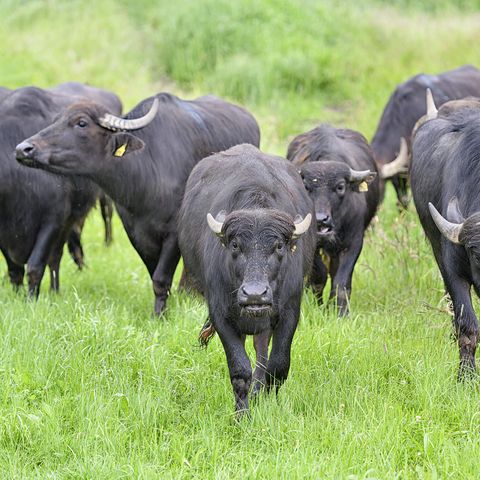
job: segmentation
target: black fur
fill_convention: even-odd
[[[38,295],[41,282],[47,262],[51,271],[51,287],[56,290],[59,286],[59,266],[64,244],[74,224],[81,224],[100,193],[98,188],[90,181],[76,177],[67,178],[44,172],[31,170],[17,163],[14,154],[15,146],[22,140],[51,124],[54,120],[75,99],[70,95],[30,87],[4,92],[0,104],[0,248],[6,259],[11,282],[17,287],[23,283],[24,265],[27,264],[29,295]],[[83,95],[94,94],[100,98],[103,93],[110,98],[111,93],[84,86]],[[72,232],[78,247],[77,251],[82,252],[79,236],[75,236],[77,232]]]
[[[415,124],[426,112],[426,89],[430,87],[437,107],[450,100],[463,98],[469,96],[480,96],[480,71],[472,66],[466,65],[438,75],[419,74],[397,86],[384,109],[376,131],[371,143],[376,162],[380,166],[393,161],[398,152],[401,136],[406,139],[410,150],[412,130]],[[399,202],[406,207],[408,203],[407,196],[408,192],[406,180],[396,175],[392,180],[396,191]]]
[[[179,216],[179,242],[186,270],[206,297],[209,309],[209,320],[219,335],[225,349],[238,412],[248,408],[248,392],[252,378],[252,369],[244,348],[245,334],[253,334],[257,358],[257,367],[253,375],[255,393],[265,384],[269,387],[286,379],[289,369],[291,344],[298,321],[304,276],[309,273],[315,247],[315,231],[312,223],[308,231],[297,239],[292,238],[295,216],[305,217],[309,213],[313,214],[313,206],[305,191],[295,167],[281,158],[267,155],[250,145],[240,145],[202,160],[194,169],[188,180]],[[263,285],[271,294],[271,301],[259,308],[249,308],[240,302],[243,297],[242,289],[250,282]],[[207,213],[224,218],[222,230],[219,236],[215,235],[207,224]],[[273,334],[272,350],[268,357],[268,342]],[[211,336],[210,324],[207,332]]]
[[[319,302],[323,301],[323,292],[329,273],[331,277],[330,298],[336,300],[340,315],[348,313],[353,270],[362,249],[364,232],[375,214],[380,198],[380,187],[376,167],[369,145],[360,133],[345,129],[337,129],[328,125],[322,125],[296,137],[289,146],[287,156],[298,167],[306,189],[314,203],[318,225],[317,248],[310,282]],[[363,186],[368,185],[368,191],[360,192],[360,182],[350,182],[350,169],[371,172]]]
[[[124,132],[115,133],[100,126],[98,121],[106,112],[105,108],[95,103],[82,103],[72,107],[53,125],[28,140],[36,149],[32,156],[33,166],[69,175],[76,174],[92,179],[112,198],[131,242],[145,264],[152,278],[155,297],[155,310],[158,315],[163,311],[180,254],[177,241],[176,218],[188,176],[195,164],[204,157],[243,142],[259,145],[259,130],[255,119],[244,109],[211,96],[202,97],[192,101],[185,101],[167,93],[155,95],[159,102],[158,114],[149,125],[132,133]],[[153,100],[153,96],[143,101],[127,114],[125,118],[139,118],[149,110]],[[122,145],[126,145],[125,155],[117,158],[113,153]],[[81,118],[87,125],[81,128],[77,125]]]
[[[460,374],[475,368],[475,353],[478,336],[478,321],[471,302],[470,291],[472,285],[478,296],[480,292],[480,188],[478,181],[480,174],[480,105],[477,99],[470,104],[450,102],[440,109],[438,118],[424,123],[418,130],[413,141],[413,153],[411,171],[411,183],[414,202],[423,227],[430,242],[447,290],[452,299],[455,318],[454,325],[460,349]],[[446,219],[454,223],[463,223],[459,218],[448,218],[447,209],[449,202],[453,197],[457,197],[460,212],[465,219],[459,236],[460,244],[454,244],[442,235],[433,221],[428,208],[430,201]]]

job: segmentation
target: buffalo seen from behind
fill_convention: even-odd
[[[441,105],[450,100],[461,99],[468,96],[480,96],[480,70],[470,65],[466,65],[453,70],[437,75],[418,74],[398,86],[393,93],[384,109],[376,131],[371,143],[375,159],[379,167],[386,165],[394,160],[400,148],[401,137],[403,137],[407,143],[408,152],[411,150],[411,136],[415,123],[426,113],[425,98],[425,89],[429,88],[437,105]],[[406,177],[395,175],[392,179],[397,195],[399,203],[405,208],[408,204],[408,190]]]
[[[188,180],[179,217],[179,241],[186,270],[205,295],[209,311],[209,332],[217,331],[225,351],[235,398],[236,412],[248,409],[248,395],[250,388],[256,393],[265,385],[267,389],[280,384],[286,379],[289,371],[291,343],[298,323],[304,276],[309,273],[315,248],[315,233],[312,219],[313,207],[295,167],[281,158],[264,154],[251,145],[241,145],[202,160],[193,170]],[[244,346],[246,334],[254,336],[256,363],[252,384],[252,368]],[[270,336],[272,340],[271,352],[268,356]]]
[[[380,184],[375,163],[369,146],[364,137],[357,132],[346,129],[337,129],[328,125],[322,125],[298,136],[289,145],[287,156],[296,166],[303,180],[304,186],[314,203],[316,224],[317,240],[316,252],[310,282],[320,304],[329,273],[331,277],[330,299],[335,299],[340,314],[348,314],[353,271],[363,245],[364,232],[375,214],[380,200]]]
[[[176,220],[188,175],[196,163],[206,156],[244,142],[258,145],[260,135],[256,120],[244,109],[212,96],[202,97],[192,101],[185,101],[165,92],[143,101],[123,118],[114,117],[100,104],[83,102],[71,107],[52,125],[18,145],[16,151],[17,159],[26,165],[65,175],[76,175],[94,180],[113,200],[131,242],[146,266],[152,279],[155,298],[155,313],[160,314],[164,309],[180,254],[177,238]]]
[[[72,234],[72,226],[83,224],[86,216],[101,193],[99,188],[88,179],[75,177],[68,178],[26,168],[15,161],[14,150],[18,142],[53,123],[54,119],[72,103],[83,98],[94,97],[113,110],[121,111],[121,102],[113,93],[83,85],[81,95],[63,94],[59,91],[50,91],[32,87],[26,87],[4,92],[0,102],[0,248],[6,260],[10,282],[17,287],[22,285],[27,264],[28,290],[30,296],[38,296],[41,282],[47,263],[51,272],[51,287],[55,290],[59,289],[59,267],[65,242]],[[83,254],[74,251],[77,264],[83,264]],[[75,242],[82,252],[78,235]]]
[[[411,186],[415,205],[423,228],[430,242],[447,291],[452,300],[454,313],[454,328],[458,343],[460,355],[459,378],[463,377],[465,373],[475,369],[475,354],[478,337],[478,320],[472,305],[471,288],[480,296],[480,186],[478,181],[480,177],[480,102],[477,98],[447,102],[436,112],[420,125],[414,137],[411,171]]]

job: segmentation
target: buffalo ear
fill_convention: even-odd
[[[358,175],[357,178],[351,178],[350,183],[353,191],[360,192],[368,192],[368,185],[373,182],[377,175],[377,172],[367,171],[362,172],[357,173],[363,173],[363,175]]]
[[[129,133],[125,132],[121,132],[112,134],[109,143],[109,150],[112,156],[117,157],[122,157],[130,154],[136,151],[140,151],[145,147],[145,143],[139,138]]]

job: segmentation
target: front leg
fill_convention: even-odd
[[[278,389],[287,378],[290,366],[291,346],[294,334],[296,330],[300,313],[300,305],[301,291],[295,297],[291,297],[289,301],[284,305],[279,314],[279,319],[273,331],[272,346],[267,366],[266,379],[266,387],[268,391],[274,386]]]
[[[53,245],[59,240],[60,232],[57,225],[47,225],[39,232],[33,249],[27,263],[28,289],[29,297],[38,297],[40,289],[40,285]]]
[[[253,376],[252,394],[255,395],[260,392],[261,388],[265,386],[266,382],[266,371],[268,359],[268,348],[272,332],[268,329],[261,333],[254,335],[253,339],[256,356],[256,364]]]
[[[342,316],[348,315],[349,311],[349,302],[351,291],[353,271],[358,258],[361,252],[363,244],[363,234],[362,237],[355,239],[349,247],[341,252],[335,259],[332,259],[332,287],[330,293],[330,299],[336,299],[336,303],[339,315]]]
[[[328,277],[328,271],[325,265],[321,256],[320,250],[317,250],[315,254],[312,267],[312,271],[310,277],[310,284],[319,305],[322,305],[323,301],[323,293]]]
[[[222,343],[225,352],[230,375],[231,382],[235,398],[235,411],[238,417],[248,411],[249,406],[248,401],[248,395],[252,378],[252,370],[250,361],[245,350],[245,336],[238,333],[223,315],[215,314],[212,308],[210,308],[210,317]]]
[[[461,379],[475,370],[475,355],[478,337],[478,322],[471,300],[470,285],[465,279],[461,278],[454,274],[450,273],[446,275],[445,283],[452,300],[454,312],[454,326],[456,337],[458,342],[460,358],[460,364],[458,376]]]
[[[155,313],[159,316],[161,315],[165,308],[167,296],[168,297],[176,268],[180,259],[180,252],[176,233],[169,233],[163,242],[158,262],[152,276],[152,280],[155,297]]]

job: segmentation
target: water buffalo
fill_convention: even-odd
[[[263,384],[269,389],[274,383],[278,386],[286,379],[289,371],[291,343],[298,322],[304,277],[309,272],[315,247],[315,232],[311,222],[313,207],[295,167],[279,157],[267,155],[250,145],[240,145],[202,160],[193,170],[188,180],[179,216],[179,241],[186,270],[205,295],[209,310],[209,323],[219,335],[226,353],[237,413],[248,409],[248,395],[252,380],[252,369],[244,347],[245,335],[253,335],[257,361],[253,379],[253,392],[258,392]],[[270,357],[268,350],[271,335],[273,337]]]
[[[413,148],[411,170],[411,185],[414,202],[424,231],[431,244],[435,258],[444,281],[445,287],[452,300],[454,313],[454,328],[458,341],[460,356],[459,378],[463,377],[465,373],[475,369],[475,354],[478,337],[478,321],[472,305],[470,290],[472,285],[476,294],[480,295],[480,188],[478,180],[480,176],[480,101],[476,99],[447,102],[438,111],[434,111],[418,127],[413,139]]]
[[[338,129],[328,125],[321,125],[296,137],[289,146],[287,156],[297,167],[302,178],[305,188],[315,205],[317,240],[317,247],[310,283],[320,304],[329,273],[331,277],[330,299],[335,299],[339,314],[348,314],[353,271],[363,245],[364,232],[376,212],[380,198],[380,183],[377,174],[377,168],[367,141],[359,132],[346,129]]]
[[[201,97],[192,101],[186,101],[167,93],[160,93],[143,101],[123,118],[113,116],[101,105],[94,103],[80,103],[68,109],[54,124],[18,145],[16,151],[17,159],[26,165],[66,175],[78,175],[92,179],[112,198],[131,242],[145,264],[152,279],[155,298],[155,312],[160,315],[164,309],[180,254],[177,238],[176,219],[188,175],[196,163],[204,157],[243,142],[259,145],[259,128],[254,118],[244,109],[212,96]]]
[[[376,162],[380,167],[392,161],[396,157],[402,137],[406,139],[409,152],[411,144],[411,134],[416,121],[426,113],[425,100],[425,89],[430,87],[436,104],[441,105],[449,100],[458,99],[469,96],[480,96],[480,70],[470,65],[466,65],[437,75],[419,74],[407,80],[396,88],[385,107],[371,144]],[[396,191],[399,203],[405,208],[408,204],[408,193],[406,177],[393,176],[392,181]]]
[[[59,287],[59,267],[64,245],[74,223],[82,221],[98,197],[99,188],[87,179],[68,178],[28,169],[18,164],[13,153],[18,142],[51,124],[54,120],[73,100],[71,96],[31,87],[24,87],[6,93],[0,101],[0,248],[6,260],[10,279],[15,287],[22,285],[25,270],[23,265],[27,264],[28,286],[29,295],[38,296],[42,278],[47,264],[51,267],[51,287],[56,291]],[[87,87],[100,96],[102,91],[92,87]]]

